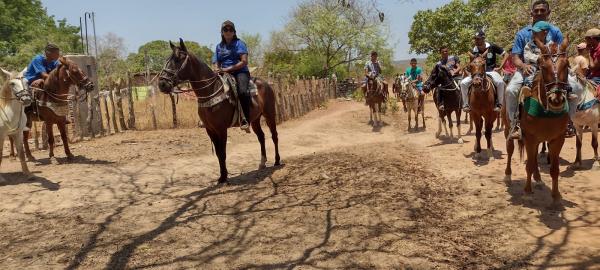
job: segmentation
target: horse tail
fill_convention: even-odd
[[[518,150],[519,154],[520,162],[523,162],[524,158],[524,149],[525,151],[524,143],[522,139],[518,139],[520,140],[517,140],[518,146]]]

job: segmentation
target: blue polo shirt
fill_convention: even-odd
[[[411,79],[409,80],[417,80],[418,76],[421,75],[422,75],[422,69],[419,67],[414,68],[410,67],[406,70],[405,75]],[[420,81],[419,80],[416,84],[417,87],[422,87],[422,82]]]
[[[513,44],[512,54],[517,54],[524,61],[524,50],[527,43],[533,41],[533,33],[531,30],[533,26],[529,25],[520,30],[516,35]],[[563,40],[563,35],[559,28],[553,25],[549,29],[547,37],[546,44],[551,41],[558,44],[561,44]]]
[[[42,73],[49,73],[57,67],[61,63],[57,60],[55,61],[47,61],[44,55],[39,54],[35,56],[30,64],[28,65],[26,73],[24,75],[30,85],[34,80],[40,79]]]
[[[238,39],[229,44],[223,43],[217,44],[215,52],[212,59],[213,64],[219,62],[221,68],[227,68],[233,66],[237,64],[241,61],[241,55],[248,54],[248,50],[246,44],[242,40]],[[244,72],[245,73],[249,73],[249,69],[246,65],[245,67],[241,69],[236,71],[235,74]]]

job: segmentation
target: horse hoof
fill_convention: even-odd
[[[544,186],[545,186],[543,182],[539,181],[540,182],[535,182],[535,186],[534,187],[539,190],[543,190]]]
[[[218,184],[226,184],[228,182],[227,178],[219,178],[218,180]]]
[[[67,156],[67,160],[71,161],[75,159],[75,156],[71,154],[70,154],[68,155]]]
[[[462,138],[458,139],[458,144],[463,144],[464,142]]]
[[[50,163],[54,165],[59,165],[60,163],[56,157],[51,157],[50,159]]]
[[[505,175],[504,178],[504,182],[508,184],[511,184],[512,183],[512,179],[511,175]]]
[[[274,166],[281,166],[281,163],[278,159],[274,164]]]
[[[258,169],[261,170],[266,168],[266,165],[264,164],[259,164]]]
[[[27,157],[26,161],[27,160],[29,162],[36,162],[37,160],[33,157]]]
[[[592,166],[592,170],[596,171],[600,170],[600,161],[595,161]]]

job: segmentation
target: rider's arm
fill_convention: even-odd
[[[237,63],[237,64],[227,68],[222,71],[229,72],[233,72],[241,69],[247,66],[248,64],[248,54],[244,54],[240,55],[240,62]]]
[[[595,61],[590,55],[589,59],[589,63],[588,67],[590,71],[596,71],[600,70],[600,58],[596,58]]]

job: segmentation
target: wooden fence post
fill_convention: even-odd
[[[108,89],[107,92],[101,94],[102,96],[102,100],[105,110],[105,117],[107,121],[106,123],[107,125],[106,131],[107,129],[107,134],[110,135],[111,133],[110,122],[110,118],[108,104],[108,100],[107,102],[108,96]]]
[[[172,93],[170,93],[169,96],[171,103],[172,112],[172,116],[173,128],[177,128],[178,127],[177,110],[176,106],[175,95]]]
[[[116,111],[115,104],[113,96],[113,90],[114,84],[110,84],[112,85],[109,85],[109,91],[108,93],[112,109],[111,117],[112,119],[113,128],[115,132],[116,133],[120,132],[119,131],[116,118]]]
[[[119,119],[119,123],[121,128],[121,131],[126,130],[127,130],[127,125],[126,125],[123,111],[122,102],[122,90],[125,90],[124,85],[125,85],[124,81],[120,78],[118,80],[118,89],[116,89],[116,96],[117,102],[116,100],[117,107],[117,111]]]
[[[127,72],[127,79],[128,99],[129,114],[128,125],[129,129],[135,130],[136,128],[136,121],[135,116],[133,99],[132,92],[131,78],[129,72]]]

